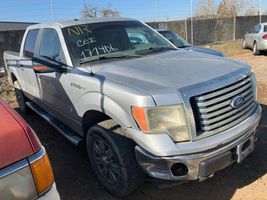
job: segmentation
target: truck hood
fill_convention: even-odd
[[[222,56],[223,58],[224,54],[223,53],[214,49],[209,48],[205,48],[196,46],[189,46],[191,47],[186,47],[186,49],[199,52],[204,53],[205,53],[217,56]]]
[[[172,50],[160,53],[156,53],[139,58],[123,59],[113,61],[109,60],[107,62],[90,66],[93,73],[103,76],[108,79],[140,89],[144,90],[151,94],[156,91],[169,89],[175,89],[175,90],[196,84],[220,77],[241,69],[242,68],[249,69],[246,64],[226,58],[196,52],[192,51],[181,50]]]

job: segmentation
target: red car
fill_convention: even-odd
[[[5,102],[0,99],[0,199],[6,200],[13,199],[30,199],[59,200],[60,198],[54,181],[54,177],[50,162],[45,150],[36,135],[26,122],[10,107]]]

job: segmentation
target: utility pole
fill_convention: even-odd
[[[262,21],[262,0],[260,0],[260,7],[259,20],[260,24]]]
[[[191,0],[191,45],[195,44],[194,43],[194,37],[193,22],[193,0]]]
[[[53,0],[50,0],[51,11],[53,19],[54,22],[55,20],[55,16],[54,11]]]
[[[156,6],[157,12],[157,16],[158,28],[160,28],[159,25],[159,0],[156,0]]]

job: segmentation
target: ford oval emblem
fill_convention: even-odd
[[[238,96],[234,97],[231,101],[230,105],[232,106],[230,107],[237,108],[238,108],[244,104],[244,100],[245,100],[243,96]]]

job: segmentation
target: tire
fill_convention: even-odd
[[[247,49],[247,47],[245,39],[244,39],[242,44],[242,48],[245,49]]]
[[[24,94],[22,90],[21,89],[20,85],[19,85],[18,81],[16,81],[13,83],[16,97],[16,99],[18,103],[20,111],[25,114],[28,113],[29,109],[26,104],[27,99]]]
[[[259,52],[257,45],[257,42],[254,42],[253,47],[253,55],[255,55],[255,56],[260,54],[260,50]]]
[[[96,125],[89,129],[86,140],[87,140],[87,151],[91,165],[98,179],[108,192],[117,197],[122,197],[126,196],[132,192],[136,189],[143,183],[144,179],[144,173],[139,166],[136,160],[134,148],[136,144],[131,140],[121,135],[122,131],[119,125],[115,121],[111,120],[106,120]]]

